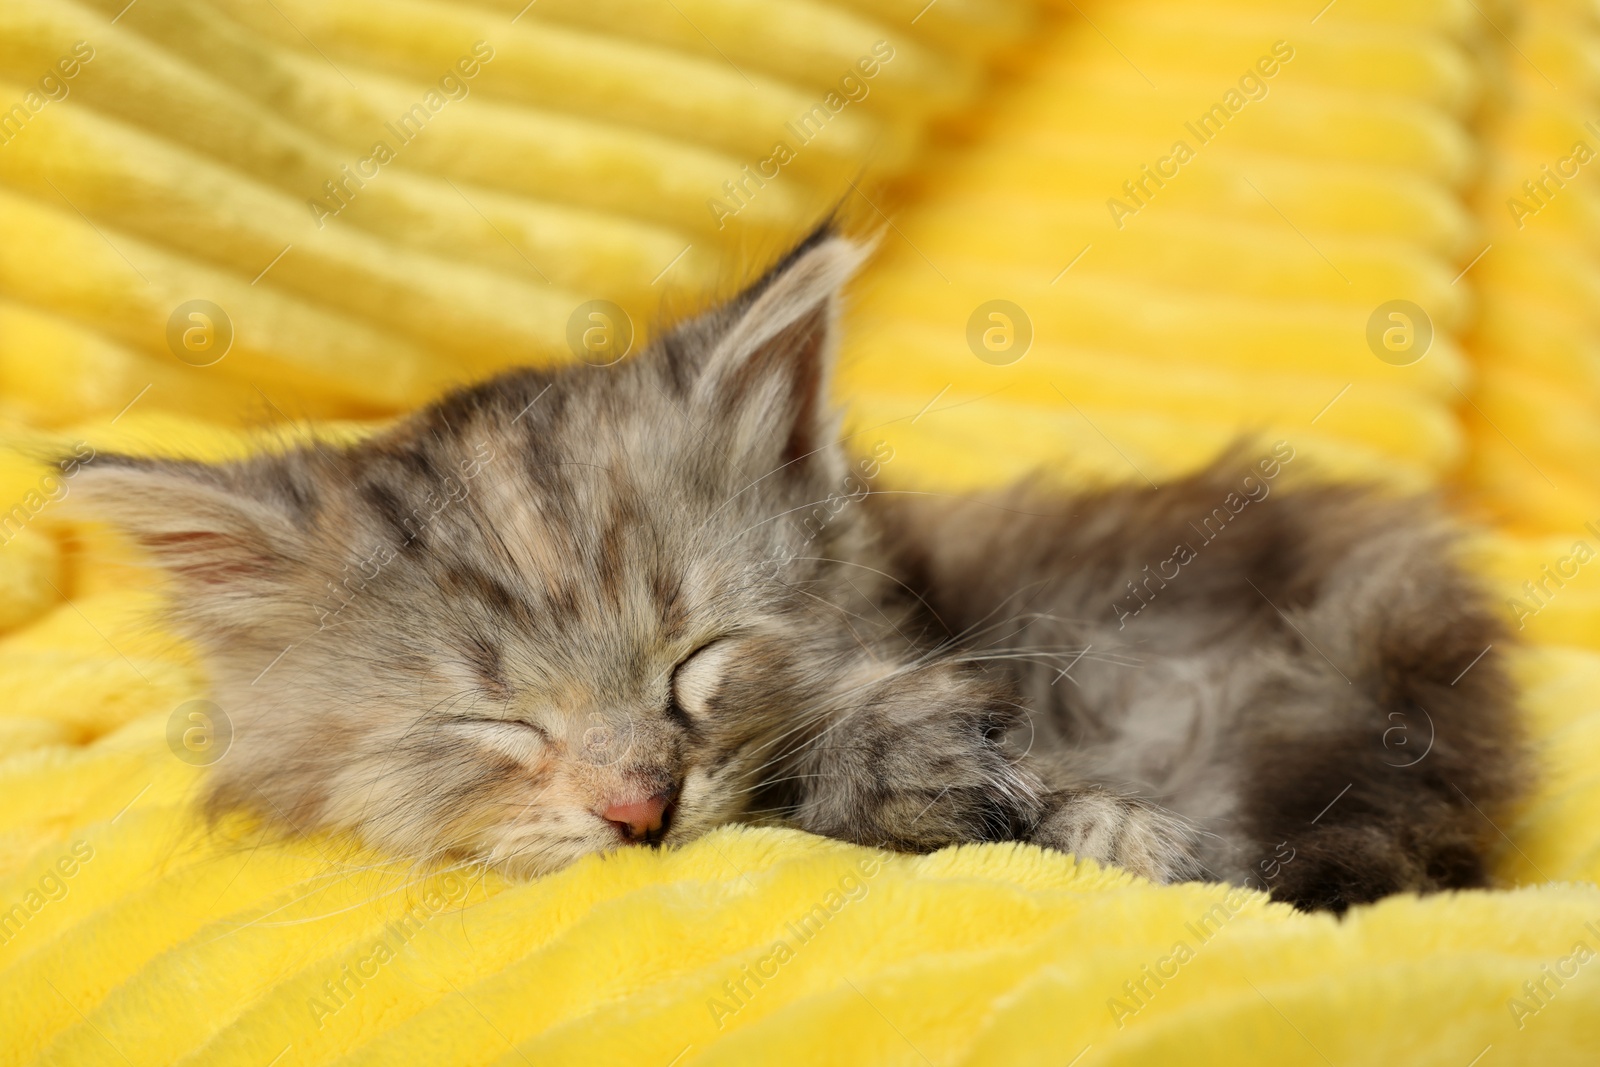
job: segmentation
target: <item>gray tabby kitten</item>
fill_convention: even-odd
[[[850,841],[919,852],[974,841],[1031,840],[1167,882],[1206,877],[1252,883],[1302,907],[1339,909],[1392,892],[1484,885],[1486,848],[1519,780],[1518,736],[1496,647],[1506,636],[1449,556],[1450,532],[1424,508],[1340,487],[1262,494],[1286,447],[1245,472],[1240,456],[1160,489],[1128,488],[1068,497],[1024,486],[980,500],[853,491],[885,455],[852,465],[827,402],[838,291],[866,253],[822,228],[732,302],[683,324],[619,366],[516,371],[448,396],[386,432],[352,446],[315,445],[222,465],[102,455],[80,476],[84,491],[174,576],[176,622],[201,648],[235,741],[208,781],[212,812],[247,808],[288,829],[349,828],[374,845],[413,857],[475,859],[532,876],[629,843],[683,842],[727,822],[779,822]]]

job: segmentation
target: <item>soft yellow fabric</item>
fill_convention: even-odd
[[[1017,0],[478,0],[0,0],[0,106],[24,109],[0,135],[0,693],[0,1063],[273,1064],[353,1063],[1440,1064],[1593,1064],[1600,1029],[1600,577],[1600,322],[1595,161],[1532,199],[1524,188],[1600,134],[1600,25],[1590,3],[1469,0],[1109,1],[1038,11]],[[288,439],[359,434],[456,382],[517,362],[569,359],[567,319],[586,300],[615,300],[639,330],[729,290],[810,219],[838,204],[881,238],[880,255],[854,292],[839,392],[859,443],[892,442],[884,484],[927,492],[986,485],[1040,467],[1066,483],[1170,478],[1242,433],[1294,445],[1293,478],[1317,470],[1441,492],[1484,527],[1471,552],[1523,643],[1496,649],[1518,676],[1542,774],[1497,858],[1503,890],[1383,902],[1336,923],[1219,886],[1159,887],[1027,846],[983,846],[898,858],[786,831],[729,829],[665,854],[636,849],[522,885],[480,871],[422,872],[337,838],[271,839],[242,821],[204,829],[188,809],[204,771],[178,759],[187,703],[207,695],[190,649],[157,626],[158,581],[110,532],[65,518],[72,487],[42,457],[118,449],[220,458]],[[1365,341],[1373,309],[1396,298],[1423,306],[1436,332],[1430,352],[1407,367],[1379,361]],[[234,340],[214,365],[168,340],[174,308],[199,298],[223,308]],[[1035,336],[1025,355],[969,348],[968,320],[991,299],[1019,306]],[[325,191],[419,102],[427,125],[341,203]],[[1206,144],[1186,130],[1280,42],[1293,53],[1247,89]],[[751,179],[795,121],[821,105],[826,121],[764,184]],[[894,48],[853,101],[828,97],[881,40]],[[1196,152],[1162,183],[1127,192],[1182,139]],[[493,49],[454,99],[439,83],[482,42]]]

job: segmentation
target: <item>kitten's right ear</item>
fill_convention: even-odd
[[[293,521],[293,506],[274,487],[258,459],[240,465],[216,466],[195,462],[101,454],[82,464],[72,486],[82,497],[79,509],[122,530],[190,591],[247,596],[264,591],[304,556],[305,540]]]

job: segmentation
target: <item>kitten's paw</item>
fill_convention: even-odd
[[[1030,771],[1012,761],[993,739],[1007,723],[1005,707],[968,703],[950,708],[919,701],[910,713],[886,699],[874,710],[887,713],[849,716],[808,749],[807,781],[814,783],[796,809],[793,821],[806,830],[847,840],[920,853],[960,843],[1024,838],[1040,817],[1042,784]]]
[[[1197,858],[1197,834],[1183,819],[1156,805],[1095,788],[1052,794],[1047,800],[1048,808],[1029,839],[1035,843],[1110,865],[1120,866],[1152,881],[1167,884],[1198,879],[1205,873]]]
[[[830,790],[816,792],[796,811],[796,822],[805,829],[837,838],[914,852],[927,852],[957,843],[1019,839],[1034,824],[1039,810],[1038,781],[1009,762],[998,749],[980,737],[938,740],[898,738],[882,745],[847,771],[834,768]]]

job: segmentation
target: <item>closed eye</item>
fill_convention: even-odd
[[[546,744],[552,739],[544,728],[535,723],[517,719],[486,717],[464,717],[454,719],[455,723],[464,726],[497,729],[504,734],[509,734],[515,731],[530,732]]]
[[[681,704],[676,694],[676,686],[669,697],[667,709],[667,716],[682,726],[691,728],[695,725],[693,720]]]
[[[726,663],[733,649],[734,642],[718,639],[703,645],[680,662],[673,674],[668,712],[674,717],[691,724],[697,719],[703,719],[711,713],[713,700],[721,684]]]

